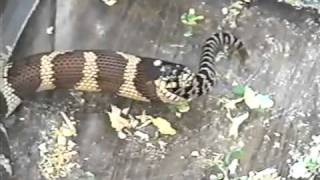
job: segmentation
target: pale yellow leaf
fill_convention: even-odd
[[[170,121],[169,123],[166,119],[159,117],[152,119],[152,122],[154,126],[156,126],[161,134],[170,135],[174,135],[176,134],[176,130],[171,126]]]
[[[119,109],[119,108],[115,106],[111,106],[111,112],[108,112],[109,118],[111,122],[111,126],[117,131],[121,131],[124,128],[131,128],[131,124],[130,124],[129,120],[122,117],[121,116],[121,109]]]
[[[65,136],[58,136],[57,139],[57,144],[60,145],[66,145],[67,144],[67,140]]]
[[[246,87],[244,95],[244,100],[247,105],[250,109],[256,109],[260,107],[260,103],[258,99],[256,98],[256,94],[250,87]]]
[[[76,134],[76,130],[75,129],[71,129],[65,126],[62,126],[59,131],[61,131],[59,132],[63,135],[61,136],[69,137],[77,135]]]

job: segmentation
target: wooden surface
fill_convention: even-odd
[[[17,179],[30,180],[41,179],[37,169],[39,132],[49,126],[45,123],[49,120],[61,120],[60,110],[73,115],[80,120],[79,134],[76,140],[80,148],[80,161],[83,169],[91,172],[99,179],[120,180],[124,179],[139,180],[160,180],[169,179],[180,180],[208,179],[210,172],[198,165],[196,158],[189,157],[192,151],[204,149],[220,153],[227,153],[240,142],[244,143],[245,156],[240,162],[239,175],[244,175],[253,170],[260,170],[271,167],[277,168],[284,178],[288,173],[289,151],[301,148],[310,141],[310,136],[319,134],[320,98],[319,94],[320,70],[320,29],[317,24],[309,25],[306,20],[320,17],[304,9],[296,10],[289,6],[268,1],[259,1],[240,18],[238,27],[234,31],[244,42],[249,51],[250,57],[244,67],[237,67],[235,60],[217,64],[222,77],[226,77],[211,94],[193,101],[191,111],[183,115],[181,119],[175,117],[166,106],[134,102],[110,95],[88,94],[84,96],[86,103],[80,103],[67,92],[44,93],[29,99],[7,122],[14,156]],[[221,9],[231,3],[229,1],[167,0],[120,0],[116,5],[109,7],[97,0],[59,0],[55,1],[43,0],[31,18],[19,42],[14,54],[14,60],[27,55],[39,52],[64,49],[110,49],[124,51],[144,56],[156,57],[185,64],[196,70],[198,63],[201,42],[212,33],[217,31],[218,26],[222,19]],[[144,143],[119,140],[106,121],[107,115],[103,112],[110,109],[110,104],[126,107],[133,103],[131,112],[138,114],[145,110],[150,114],[166,117],[178,130],[178,135],[164,140],[169,143],[164,158],[156,152],[147,151]],[[228,138],[230,122],[226,117],[226,113],[217,103],[217,98],[230,92],[231,83],[235,82],[247,84],[262,93],[271,95],[277,104],[269,114],[253,113],[249,120],[241,126],[238,139]],[[207,18],[196,29],[195,34],[189,38],[182,36],[187,29],[180,21],[180,15],[189,8],[193,8]],[[52,36],[45,33],[48,26],[55,26],[55,32]],[[187,157],[181,160],[181,156]]]

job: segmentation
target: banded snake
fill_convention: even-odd
[[[32,55],[20,60],[9,63],[6,67],[2,79],[3,83],[0,87],[0,121],[11,115],[20,104],[24,98],[40,91],[59,89],[72,89],[91,92],[103,92],[114,93],[118,95],[140,101],[169,103],[174,104],[183,101],[189,101],[209,92],[214,86],[217,80],[215,68],[216,57],[219,52],[224,51],[226,45],[231,53],[235,50],[239,52],[241,59],[245,59],[248,54],[241,41],[237,39],[234,35],[223,32],[214,34],[206,40],[202,48],[198,73],[194,73],[186,66],[155,58],[142,57],[120,52],[101,50],[89,50],[57,51]],[[3,180],[13,176],[13,172],[11,158],[8,135],[4,126],[0,122],[0,179]]]

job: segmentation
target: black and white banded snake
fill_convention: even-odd
[[[102,92],[113,93],[121,96],[140,101],[168,103],[174,104],[184,101],[188,101],[207,93],[213,88],[217,80],[215,65],[216,57],[219,52],[225,51],[225,47],[228,47],[229,52],[238,51],[242,59],[247,58],[248,54],[241,41],[233,35],[224,32],[214,34],[205,41],[202,50],[198,72],[194,73],[186,66],[159,59],[137,56],[121,52],[101,50],[87,50],[57,51],[32,55],[18,61],[11,62],[6,66],[2,79],[3,84],[0,87],[0,121],[11,115],[24,98],[40,91],[59,89],[73,89],[81,91],[94,92]],[[8,135],[4,126],[0,123],[0,179],[6,180],[15,173],[13,173]]]

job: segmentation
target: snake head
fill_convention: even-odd
[[[189,68],[180,64],[167,63],[167,62],[163,64],[160,69],[160,78],[161,80],[166,82],[168,87],[166,88],[175,90],[180,88],[190,86],[195,75],[192,72]]]

